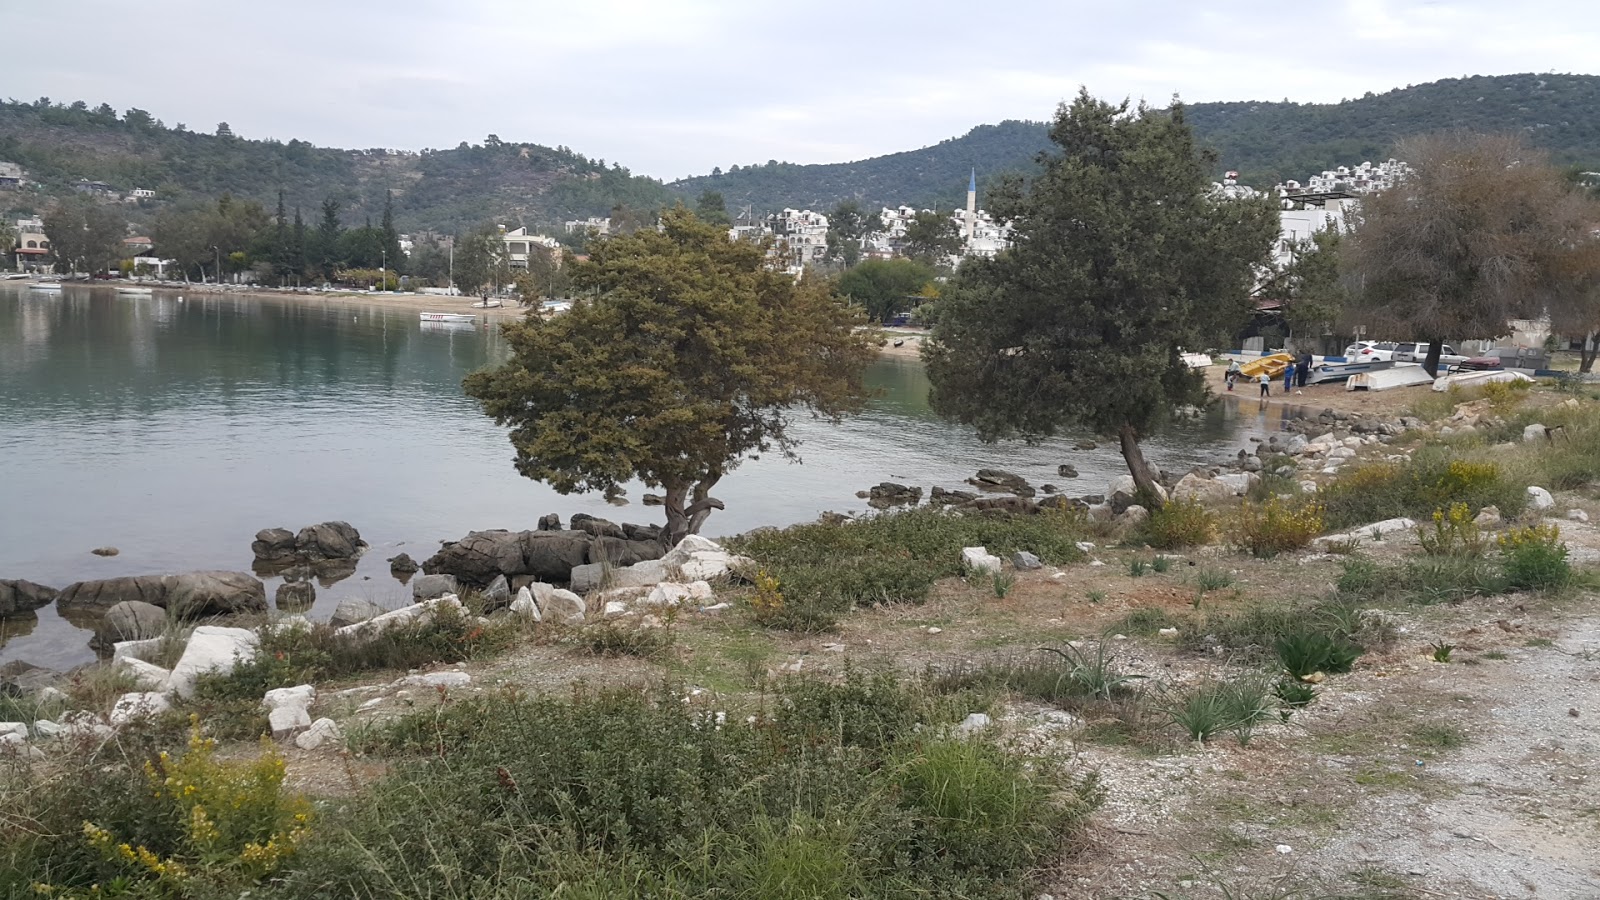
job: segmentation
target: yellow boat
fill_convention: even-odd
[[[1264,373],[1273,378],[1280,376],[1284,370],[1296,358],[1288,354],[1273,354],[1241,365],[1241,372],[1247,378],[1255,379]]]

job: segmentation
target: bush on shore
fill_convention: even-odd
[[[1396,517],[1428,519],[1436,509],[1445,509],[1464,503],[1474,515],[1485,506],[1495,505],[1505,517],[1519,514],[1527,503],[1527,480],[1515,477],[1496,463],[1463,458],[1449,448],[1433,446],[1420,449],[1402,463],[1371,463],[1351,468],[1317,493],[1325,509],[1325,528],[1337,531]]]

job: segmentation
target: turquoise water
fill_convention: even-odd
[[[413,313],[357,305],[161,292],[152,297],[118,296],[111,288],[72,286],[52,297],[0,283],[0,576],[60,586],[81,579],[212,568],[249,569],[253,533],[266,526],[298,527],[329,519],[349,520],[372,546],[354,577],[319,588],[315,616],[351,595],[399,604],[407,590],[389,576],[384,559],[402,550],[423,560],[440,542],[479,528],[532,528],[539,515],[584,512],[625,521],[657,522],[661,510],[640,505],[641,485],[628,486],[632,504],[618,508],[593,495],[563,496],[515,474],[505,433],[482,415],[459,389],[463,375],[503,358],[506,349],[492,327],[424,326]],[[1075,493],[1097,493],[1124,468],[1113,446],[1075,452],[1071,438],[1038,446],[981,444],[970,432],[932,417],[922,365],[914,360],[883,359],[869,373],[880,394],[866,413],[836,427],[802,418],[797,424],[803,465],[769,457],[745,463],[725,478],[716,493],[728,506],[708,521],[707,534],[725,534],[813,519],[821,510],[862,510],[855,492],[885,479],[953,488],[980,467],[1002,467]],[[1146,453],[1163,467],[1180,469],[1241,445],[1267,424],[1254,409],[1216,408],[1203,421],[1151,440]],[[87,633],[45,609],[36,621],[0,623],[0,657],[58,666],[88,661]],[[1070,460],[1083,476],[1071,482],[1056,477],[1056,465]],[[107,544],[121,551],[108,559],[88,553]]]

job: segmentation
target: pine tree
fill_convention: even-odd
[[[316,232],[316,259],[322,278],[331,280],[341,262],[340,249],[343,230],[339,219],[340,203],[332,198],[327,198],[321,204],[322,218]]]
[[[305,225],[301,215],[300,207],[296,205],[289,245],[289,261],[292,274],[300,278],[304,277],[306,273],[307,253],[307,234]]]

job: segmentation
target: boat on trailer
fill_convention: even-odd
[[[471,314],[424,312],[419,314],[422,322],[473,323],[477,320],[476,315]]]

